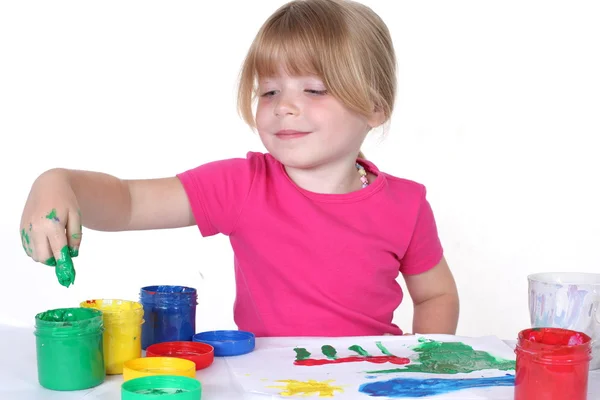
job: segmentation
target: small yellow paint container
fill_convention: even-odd
[[[173,357],[145,357],[131,360],[124,363],[123,374],[124,381],[141,377],[161,375],[182,376],[193,378],[196,376],[196,366],[194,362],[189,360]]]
[[[104,361],[106,368],[106,374],[111,375],[122,374],[124,362],[141,357],[141,333],[143,321],[143,308],[141,304],[137,302],[117,299],[97,299],[83,301],[80,305],[85,308],[93,308],[101,311],[103,315],[103,320],[105,329],[103,338],[104,356]]]

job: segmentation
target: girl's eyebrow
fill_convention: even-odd
[[[322,78],[317,76],[308,75],[304,76],[294,77],[300,80],[301,84],[304,85],[320,87],[326,88],[326,85]],[[281,79],[285,79],[282,77],[274,76],[265,77],[259,78],[257,83],[258,87],[274,85],[277,85],[281,83]]]
[[[323,79],[321,77],[312,75],[302,75],[300,76],[296,76],[292,77],[292,78],[304,81],[314,82],[318,82],[323,83]],[[269,76],[271,77],[263,77],[258,79],[259,82],[264,82],[269,83],[277,81],[283,79],[283,77],[273,76]]]
[[[275,79],[269,78],[258,79],[258,85],[267,85],[276,83]]]

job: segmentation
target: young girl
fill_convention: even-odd
[[[395,95],[395,54],[387,26],[369,7],[350,1],[332,0],[294,0],[279,8],[263,25],[250,48],[242,68],[238,101],[240,114],[249,125],[257,130],[268,153],[248,153],[246,157],[208,163],[170,178],[149,180],[123,180],[103,173],[52,168],[35,180],[22,214],[21,235],[26,253],[35,260],[55,267],[60,283],[68,287],[76,278],[72,260],[80,248],[82,225],[95,230],[112,231],[176,228],[197,224],[202,237],[221,233],[229,237],[235,256],[236,294],[234,317],[239,329],[251,331],[258,336],[350,336],[400,334],[404,332],[391,321],[404,296],[395,278],[402,273],[414,305],[413,333],[455,333],[458,317],[458,296],[453,277],[444,258],[433,215],[423,185],[386,174],[362,156],[359,150],[369,130],[387,122],[392,113]]]

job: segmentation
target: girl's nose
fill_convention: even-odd
[[[293,95],[280,93],[279,97],[274,109],[274,112],[277,117],[281,117],[289,115],[297,115],[299,111],[299,107],[296,100]]]

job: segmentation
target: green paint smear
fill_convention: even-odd
[[[71,237],[74,239],[80,239],[82,238],[82,234],[80,233],[74,233],[76,234],[72,234]]]
[[[296,353],[296,360],[301,360],[308,359],[311,355],[310,351],[309,353],[305,348],[294,348],[294,350]]]
[[[30,239],[28,234],[23,227],[21,234],[22,238],[24,239],[26,244],[29,245],[30,243]]]
[[[75,247],[69,247],[69,253],[72,258],[73,258],[78,256],[79,248]]]
[[[358,345],[353,345],[348,348],[348,349],[356,352],[360,355],[363,356],[369,356],[369,353],[360,346]]]
[[[336,359],[337,357],[337,352],[335,348],[330,345],[323,345],[321,349],[323,354],[328,358],[331,359]]]
[[[154,388],[152,389],[144,389],[135,391],[135,393],[139,394],[158,395],[170,395],[174,394],[185,393],[189,391],[183,389],[159,388]]]
[[[31,256],[33,252],[32,248],[30,246],[30,238],[28,234],[25,230],[24,227],[21,232],[22,244],[23,248],[25,251],[27,255]]]
[[[50,220],[58,221],[58,219],[56,209],[52,209],[52,211],[46,215],[46,218]]]
[[[381,373],[414,372],[440,374],[448,374],[469,373],[482,370],[491,369],[496,369],[504,371],[515,369],[515,361],[495,357],[484,351],[474,350],[472,347],[460,342],[442,342],[419,339],[420,344],[412,348],[418,355],[417,364],[410,364],[405,367],[386,370],[372,371],[367,371],[367,373]]]
[[[392,355],[387,349],[381,342],[376,342],[377,347],[379,348],[382,353],[383,354],[388,356],[392,356]]]
[[[59,309],[51,310],[39,313],[36,317],[40,320],[48,322],[72,322],[85,320],[90,318],[92,315],[88,309],[84,308],[65,308]]]
[[[43,263],[49,266],[56,266],[56,261],[54,257],[50,257]]]
[[[61,250],[60,258],[56,262],[55,273],[60,284],[68,288],[72,284],[74,283],[76,274],[71,257],[70,251],[69,247],[65,245]]]

